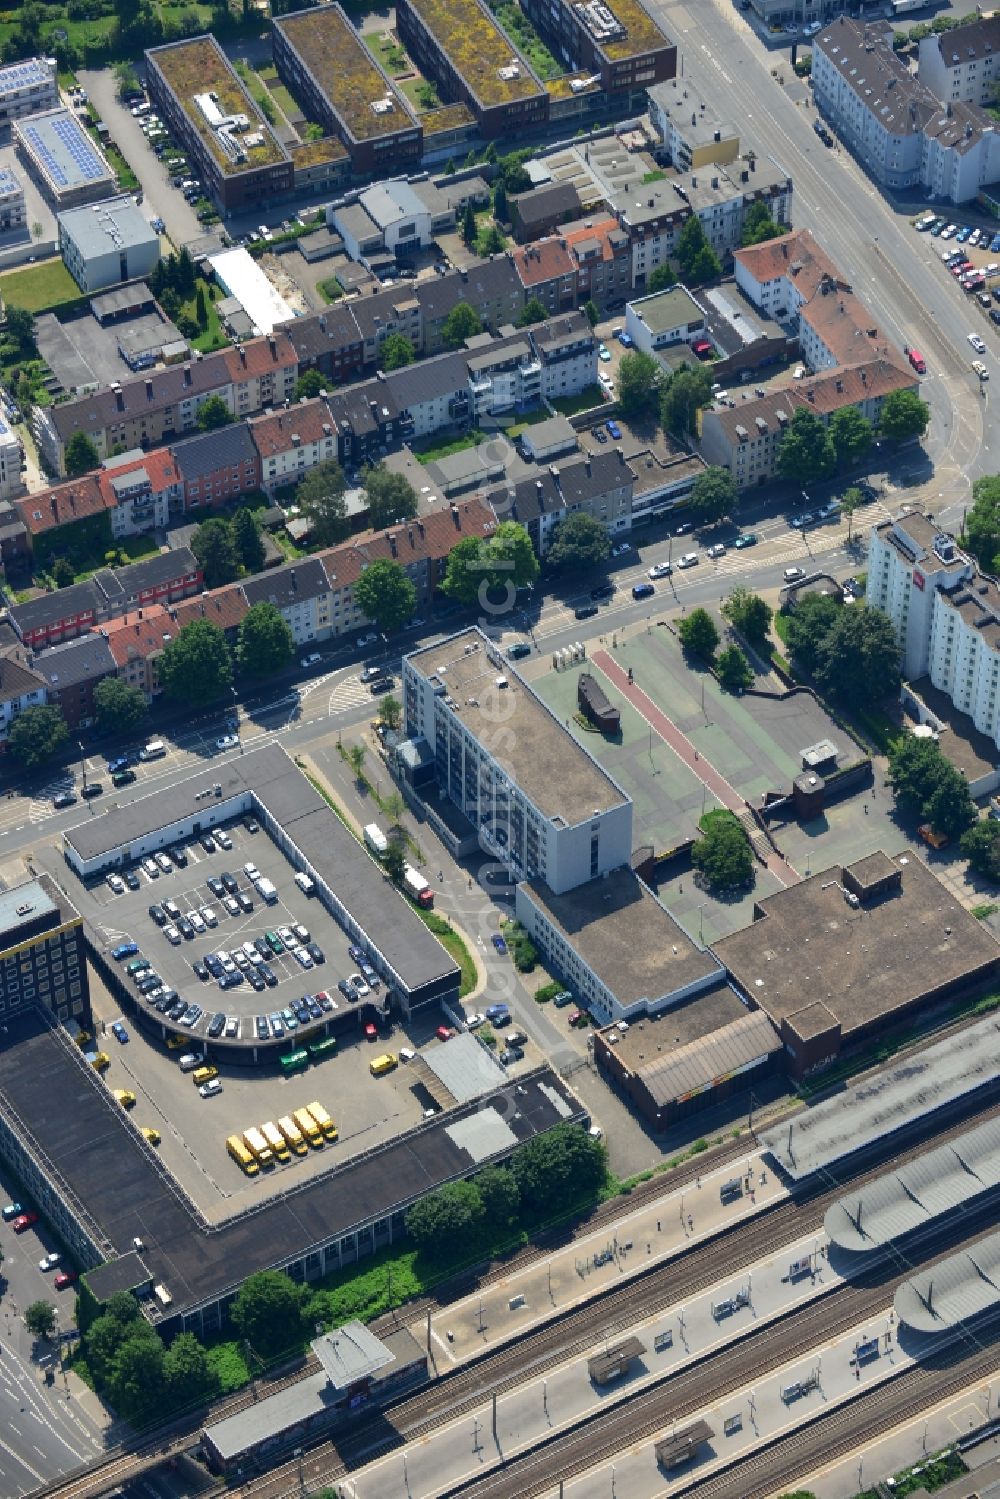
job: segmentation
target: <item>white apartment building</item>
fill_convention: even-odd
[[[26,708],[45,704],[47,700],[47,683],[44,677],[12,657],[0,657],[0,748],[6,749],[7,738],[10,728],[16,719]]]
[[[296,647],[330,637],[333,619],[331,585],[320,558],[304,559],[247,579],[242,586],[249,607],[262,602],[270,603],[281,613],[288,625]]]
[[[0,167],[0,233],[6,233],[11,230],[23,227],[26,215],[24,190],[16,174],[10,167]]]
[[[0,124],[41,111],[53,109],[59,105],[56,66],[53,60],[36,57],[15,62],[0,68]]]
[[[318,398],[297,403],[288,408],[252,419],[249,424],[250,435],[260,455],[262,487],[269,492],[297,482],[308,471],[321,462],[338,459],[337,439],[329,409],[324,401]]]
[[[625,303],[626,329],[641,352],[652,354],[658,350],[682,342],[692,343],[706,334],[705,315],[693,296],[682,286],[678,285]]]
[[[919,44],[918,74],[920,79],[941,102],[948,103],[964,102],[986,107],[991,103],[993,86],[1000,80],[1000,12],[950,31],[926,36]]]
[[[422,737],[435,757],[439,785],[478,829],[481,843],[517,880],[538,878],[558,896],[629,863],[632,839],[632,802],[510,665],[482,630],[473,627],[403,658],[404,718],[409,735]]]
[[[24,454],[20,440],[4,418],[0,415],[0,500],[5,500],[21,493],[24,488],[21,466]]]

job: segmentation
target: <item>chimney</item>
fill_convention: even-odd
[[[272,360],[276,360],[277,354],[276,343],[276,339],[273,335],[269,335],[268,342]]]
[[[244,368],[246,368],[247,361],[246,356],[246,352],[244,347],[241,343],[238,347],[238,351],[241,363]]]
[[[456,529],[461,529],[461,517],[459,509],[456,505],[452,504],[451,511],[452,518]]]
[[[147,399],[152,401],[153,395],[153,383],[151,378],[146,378],[145,384]]]
[[[183,370],[184,384],[190,386],[192,382],[191,367],[190,363],[184,363]]]
[[[389,544],[391,553],[394,558],[398,555],[397,550],[396,537],[395,533],[387,533],[387,537]]]

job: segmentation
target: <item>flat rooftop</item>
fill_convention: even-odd
[[[276,18],[274,24],[295,51],[317,87],[343,122],[353,140],[369,140],[417,126],[403,99],[376,63],[338,4],[333,4]],[[374,109],[376,103],[390,106]]]
[[[113,184],[114,177],[110,167],[85,130],[68,109],[56,109],[14,121],[14,130],[20,136],[56,192],[106,180]]]
[[[182,1314],[231,1292],[254,1270],[284,1266],[306,1252],[405,1207],[434,1187],[472,1170],[564,1120],[582,1120],[582,1108],[557,1074],[542,1066],[496,1093],[438,1118],[325,1175],[300,1182],[283,1195],[261,1203],[211,1229],[167,1173],[79,1051],[35,1012],[9,1020],[0,1047],[0,1107],[24,1123],[26,1148],[46,1156],[106,1245],[106,1258],[132,1253],[132,1239],[140,1236],[145,1246],[142,1256],[155,1282],[165,1285],[173,1299],[172,1313]]]
[[[622,38],[597,43],[600,49],[610,60],[616,61],[673,47],[673,45],[659,28],[639,0],[610,0],[610,9],[617,20],[625,27],[626,35]],[[569,0],[562,0],[565,5]]]
[[[785,1124],[760,1132],[760,1142],[792,1180],[801,1181],[859,1153],[988,1086],[994,1087],[1000,1068],[1000,1018],[990,1016],[906,1057],[829,1100],[807,1109]]]
[[[188,779],[90,818],[65,832],[65,845],[87,863],[131,846],[145,836],[197,814],[200,803],[196,798],[208,784],[220,784],[221,794],[213,799],[221,822],[224,805],[251,792],[260,815],[272,817],[316,871],[323,876],[372,944],[411,991],[456,972],[455,963],[401,894],[385,879],[382,869],[345,826],[280,746],[270,745],[196,773]]]
[[[755,903],[752,925],[714,943],[714,951],[745,992],[776,1021],[793,1018],[806,1005],[820,1001],[837,1017],[845,1042],[851,1034],[949,986],[989,973],[1000,960],[1000,945],[912,852],[891,858],[878,854],[884,868],[892,865],[902,876],[898,888],[864,896],[857,908],[848,903],[842,887],[853,866],[830,868]],[[857,866],[862,873],[867,860]]]
[[[474,628],[458,633],[443,642],[412,653],[405,659],[413,670],[439,685],[452,700],[451,710],[477,739],[489,745],[494,757],[544,816],[574,827],[591,816],[595,809],[606,811],[627,802],[625,794],[552,713],[511,665],[503,660],[481,632]],[[497,677],[504,677],[507,687],[497,688]],[[501,720],[505,731],[501,737],[495,730]],[[476,646],[466,654],[465,646]]]
[[[620,868],[561,895],[555,895],[542,880],[525,881],[525,889],[580,957],[625,1007],[648,1001],[653,1003],[679,991],[723,977],[721,965],[708,949],[699,948],[631,869]],[[744,1010],[737,997],[728,989],[734,1014]],[[729,1010],[730,1000],[720,999],[723,1009]]]
[[[935,687],[927,675],[909,684],[943,726],[938,737],[938,746],[944,756],[965,778],[971,786],[994,771],[997,763],[997,746],[993,739],[977,729],[971,716],[960,711],[945,692]]]
[[[407,0],[411,7],[472,93],[484,106],[495,106],[544,93],[543,87],[505,34],[478,0]],[[517,67],[516,77],[501,77],[499,70]]]
[[[146,55],[158,69],[208,150],[227,176],[285,161],[287,157],[253,99],[243,85],[214,37],[206,35],[150,49]],[[241,130],[232,132],[231,136],[245,154],[245,161],[236,161],[220,142],[220,130],[212,124],[200,101],[210,96],[222,120],[244,115],[249,123]],[[260,135],[260,143],[250,145],[248,139]]]
[[[993,1118],[955,1139],[920,1156],[853,1190],[828,1209],[823,1224],[832,1242],[853,1252],[868,1252],[884,1246],[949,1214],[968,1212],[978,1197],[1000,1186],[1000,1119]]]
[[[675,286],[651,295],[633,300],[631,306],[636,315],[654,335],[670,330],[688,323],[704,323],[704,315],[694,298],[683,286]]]

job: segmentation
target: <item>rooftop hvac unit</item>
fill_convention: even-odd
[[[372,101],[371,108],[376,115],[386,115],[394,109],[394,101],[391,95],[388,95]]]

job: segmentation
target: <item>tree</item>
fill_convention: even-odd
[[[844,468],[855,467],[870,449],[874,438],[873,427],[869,420],[854,406],[845,406],[834,412],[829,421],[828,430],[833,446],[838,466]]]
[[[506,189],[502,180],[497,182],[493,196],[493,211],[494,217],[498,222],[505,223],[509,222],[509,208]]]
[[[147,717],[148,705],[142,690],[116,677],[108,677],[97,684],[93,694],[98,728],[102,733],[119,734],[129,734]]]
[[[781,476],[797,484],[804,485],[831,476],[836,466],[836,454],[831,436],[825,424],[815,413],[804,407],[797,407],[779,445],[777,469]]]
[[[440,585],[441,591],[454,601],[470,607],[479,600],[481,590],[488,587],[487,568],[483,560],[481,538],[469,536],[459,541],[449,552],[446,562],[445,576]]]
[[[417,597],[415,586],[401,565],[395,561],[380,558],[366,567],[354,586],[354,598],[367,618],[373,621],[384,634],[398,629],[414,615]]]
[[[923,814],[935,830],[951,838],[960,838],[977,820],[978,812],[969,792],[968,783],[958,769],[946,761],[942,767],[938,780],[922,809]]]
[[[710,370],[700,367],[694,369],[682,364],[663,387],[661,401],[661,421],[665,429],[675,437],[682,439],[697,432],[697,416],[699,410],[710,403],[712,399]]]
[[[786,231],[774,221],[768,206],[762,199],[752,204],[745,214],[741,238],[741,247],[749,247],[779,236]]]
[[[703,836],[692,846],[692,861],[707,887],[714,892],[726,891],[747,886],[753,880],[753,855],[748,834],[732,812],[720,808],[704,820]]]
[[[475,1183],[481,1197],[486,1218],[491,1226],[505,1226],[511,1224],[516,1217],[520,1202],[520,1193],[516,1179],[508,1168],[497,1166],[487,1166],[476,1176]]]
[[[232,422],[233,417],[223,399],[217,395],[210,395],[199,408],[197,416],[197,423],[200,430],[204,432],[220,429]]]
[[[475,213],[471,202],[468,202],[464,210],[461,225],[461,234],[463,242],[468,248],[472,248],[475,243],[478,231]]]
[[[912,813],[921,813],[937,785],[947,763],[937,743],[930,737],[918,737],[910,733],[904,733],[891,743],[888,754],[889,776],[896,800]]]
[[[345,496],[347,484],[342,468],[336,460],[330,459],[319,463],[303,477],[296,489],[295,501],[304,517],[309,521],[314,539],[319,545],[328,546],[344,539],[349,533],[350,527]]]
[[[387,841],[387,848],[381,859],[386,872],[394,883],[398,885],[402,883],[407,862],[405,846],[401,838],[390,836]]]
[[[483,1201],[475,1182],[457,1181],[446,1185],[428,1194],[413,1205],[406,1213],[406,1225],[407,1231],[419,1249],[429,1255],[454,1253],[455,1246],[475,1236],[485,1218]]]
[[[118,1349],[108,1375],[107,1391],[112,1404],[127,1421],[138,1422],[160,1407],[164,1392],[164,1347],[153,1328],[144,1322],[135,1324],[129,1335]]]
[[[172,699],[198,706],[216,699],[231,686],[233,677],[231,660],[223,631],[209,619],[198,619],[186,624],[174,639],[167,643],[159,659],[158,677],[166,695]]]
[[[495,590],[504,590],[512,602],[512,591],[533,584],[539,576],[540,568],[529,534],[523,525],[512,519],[499,522],[483,547],[483,555],[490,569],[491,587]]]
[[[33,705],[23,710],[13,722],[8,732],[8,750],[27,769],[35,768],[51,758],[68,741],[68,727],[60,709],[52,705]]]
[[[163,1355],[162,1374],[172,1401],[180,1406],[191,1406],[206,1400],[218,1393],[220,1379],[209,1364],[205,1349],[192,1332],[182,1332],[175,1337]]]
[[[412,341],[403,334],[396,332],[391,332],[384,338],[381,349],[381,362],[383,370],[390,371],[410,365],[415,358]]]
[[[371,529],[382,529],[416,516],[418,508],[418,497],[415,489],[405,475],[389,470],[383,462],[363,471],[362,484],[366,495]]]
[[[304,371],[298,378],[295,388],[294,397],[296,401],[303,399],[313,399],[318,397],[320,393],[328,388],[328,379],[317,369],[311,368]]]
[[[960,850],[975,871],[996,882],[1000,880],[1000,822],[988,817],[978,820],[961,835]]]
[[[70,586],[74,583],[76,575],[72,564],[66,556],[58,556],[53,562],[50,570],[52,578],[58,590]]]
[[[761,596],[754,593],[742,585],[736,585],[721,607],[722,614],[749,642],[762,645],[767,639],[773,615],[772,609]]]
[[[568,515],[554,527],[547,555],[547,562],[552,571],[565,573],[590,571],[604,563],[610,555],[611,541],[605,526],[583,510]]]
[[[394,731],[399,728],[402,718],[402,708],[398,699],[390,693],[381,699],[378,716],[381,723],[385,725],[388,730]]]
[[[888,440],[899,442],[924,435],[930,419],[930,407],[912,390],[895,390],[886,395],[882,408],[879,426],[881,435]]]
[[[819,660],[822,644],[842,610],[842,606],[834,596],[822,594],[810,594],[799,600],[793,611],[788,613],[787,641],[792,657],[801,668],[810,673],[815,669]]]
[[[199,283],[197,287],[195,303],[195,320],[199,329],[204,329],[207,327],[208,319],[204,284]]]
[[[347,758],[359,786],[363,781],[364,766],[367,752],[365,746],[359,742],[353,742],[347,752]]]
[[[872,607],[855,605],[840,610],[818,646],[816,669],[817,680],[824,689],[843,699],[866,705],[898,693],[900,682],[900,649],[892,622],[884,612]]]
[[[232,581],[239,575],[239,560],[232,526],[226,518],[215,516],[201,523],[195,531],[191,541],[191,548],[201,567],[207,588],[214,589]]]
[[[710,245],[700,219],[693,213],[686,221],[678,238],[676,257],[680,267],[682,279],[690,284],[699,284],[716,278],[721,272],[721,263]]]
[[[129,95],[139,92],[140,86],[138,75],[132,62],[126,59],[117,62],[113,65],[112,72],[115,79],[117,97],[122,99]]]
[[[250,608],[239,625],[236,649],[236,665],[243,675],[262,676],[282,670],[291,662],[294,648],[294,641],[290,627],[281,612],[269,601],[261,601]]]
[[[67,478],[78,477],[96,468],[100,461],[98,451],[94,443],[87,434],[81,431],[75,431],[65,446],[65,463]]]
[[[231,530],[234,549],[239,562],[246,573],[252,575],[262,570],[265,562],[265,548],[257,515],[249,506],[241,506],[235,513],[231,522]]]
[[[451,349],[457,349],[463,346],[466,340],[482,332],[482,323],[480,317],[468,303],[463,301],[458,303],[447,316],[442,326],[442,338],[446,346]]]
[[[745,690],[753,685],[754,674],[747,657],[737,644],[731,644],[719,653],[715,663],[716,672],[721,685],[731,691]]]
[[[1000,475],[981,476],[972,483],[973,502],[965,517],[962,541],[984,569],[991,571],[996,570],[996,560],[1000,551]]]
[[[694,609],[682,619],[678,627],[678,634],[684,650],[694,657],[711,662],[720,639],[718,630],[710,614],[702,607]]]
[[[850,486],[843,494],[840,501],[841,513],[848,518],[848,543],[852,540],[853,522],[853,515],[865,502],[865,496],[861,489],[855,486]]]
[[[531,1211],[551,1213],[573,1201],[590,1194],[603,1183],[606,1172],[606,1154],[602,1144],[577,1125],[561,1123],[546,1133],[537,1135],[516,1150],[511,1158],[510,1167],[525,1207]]]
[[[582,309],[591,327],[594,328],[600,319],[600,310],[594,299],[588,299],[584,304]]]
[[[543,322],[549,315],[543,303],[537,297],[533,297],[528,300],[518,322],[518,326],[524,327]]]
[[[736,483],[729,471],[719,466],[709,466],[698,475],[693,484],[689,505],[692,514],[701,524],[709,524],[731,514],[737,503],[738,495]]]
[[[266,1357],[291,1347],[297,1340],[303,1292],[285,1273],[277,1271],[261,1271],[250,1275],[235,1296],[230,1311],[231,1320],[240,1334],[257,1354]]]
[[[484,259],[503,251],[506,243],[502,232],[495,223],[491,223],[479,232],[475,245],[476,253]]]
[[[56,1323],[56,1308],[50,1303],[43,1300],[38,1300],[29,1304],[24,1313],[24,1322],[28,1330],[33,1336],[48,1339],[53,1331]]]
[[[516,589],[534,583],[540,570],[527,531],[516,521],[504,521],[499,524],[490,539],[465,538],[454,547],[448,557],[445,576],[440,588],[450,597],[466,606],[475,604],[494,613],[504,612],[511,607]]]
[[[33,314],[26,309],[7,303],[4,308],[7,336],[23,351],[32,347],[34,343],[34,325]]]
[[[647,282],[647,293],[652,294],[668,289],[676,284],[677,277],[668,262],[664,261],[652,271]]]
[[[617,382],[618,390],[617,397],[619,406],[624,415],[631,419],[647,419],[655,416],[659,408],[662,378],[660,366],[652,356],[639,351],[630,351],[622,355],[619,363]]]

